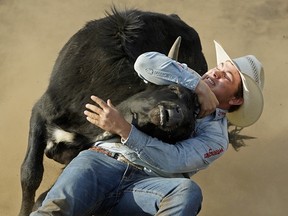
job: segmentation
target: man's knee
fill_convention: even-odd
[[[195,212],[197,214],[200,212],[202,204],[203,198],[202,191],[200,187],[193,181],[189,179],[184,179],[180,186],[181,190],[180,189],[181,196],[183,207],[186,206],[185,208],[192,208]]]
[[[174,184],[174,187],[165,198],[161,200],[160,207],[158,214],[161,215],[160,213],[165,213],[169,212],[169,215],[196,215],[200,212],[203,197],[202,196],[202,192],[199,186],[194,182],[189,179],[174,179],[169,183]]]
[[[183,196],[187,198],[185,199],[190,199],[197,200],[201,202],[202,202],[203,197],[202,196],[202,191],[200,187],[193,181],[189,179],[184,179],[186,180],[183,180],[180,186],[182,193],[183,191]]]

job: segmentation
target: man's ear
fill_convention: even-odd
[[[243,98],[239,98],[233,97],[234,98],[230,99],[229,104],[232,105],[239,105],[243,104],[244,100]]]

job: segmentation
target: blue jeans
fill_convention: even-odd
[[[40,208],[31,214],[32,216],[41,215],[65,215],[70,216],[75,215],[79,216],[86,215],[125,215],[129,216],[152,215],[196,215],[200,209],[202,200],[202,195],[201,190],[198,185],[189,179],[183,178],[173,178],[151,177],[141,170],[103,154],[90,150],[85,150],[80,153],[65,169],[47,195]]]

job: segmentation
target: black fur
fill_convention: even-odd
[[[47,142],[54,142],[51,131],[56,128],[75,134],[75,138],[71,144],[67,156],[63,157],[63,150],[69,148],[66,142],[61,143],[54,149],[46,150],[46,155],[63,163],[67,163],[82,150],[87,148],[103,131],[87,122],[83,113],[86,103],[91,102],[89,98],[93,94],[105,100],[110,98],[115,105],[140,92],[145,91],[147,87],[137,75],[133,69],[133,65],[137,57],[142,53],[148,51],[157,51],[168,54],[170,48],[177,37],[181,35],[182,39],[178,61],[186,63],[201,74],[207,71],[207,66],[198,34],[195,30],[186,24],[176,15],[167,16],[163,14],[134,10],[118,11],[112,8],[112,13],[103,18],[89,22],[68,41],[60,52],[53,69],[47,90],[34,106],[31,114],[28,146],[25,158],[21,168],[22,200],[20,215],[29,215],[34,203],[35,192],[41,183],[43,174],[43,157]],[[168,140],[174,136],[170,136],[162,138]],[[187,91],[180,87],[177,87],[181,91]],[[179,134],[179,138],[187,136]],[[60,157],[56,156],[58,151]],[[158,91],[161,87],[157,87]]]

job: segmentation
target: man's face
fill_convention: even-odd
[[[212,91],[216,96],[219,102],[219,106],[221,109],[221,105],[224,109],[225,107],[231,105],[231,100],[234,98],[237,91],[239,87],[241,80],[240,75],[238,71],[234,65],[229,61],[220,64],[216,67],[210,70],[202,76],[202,80],[209,86]]]

